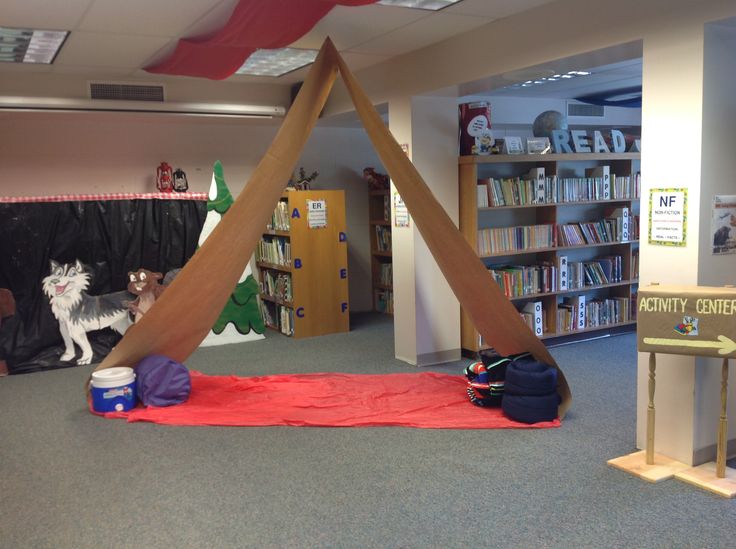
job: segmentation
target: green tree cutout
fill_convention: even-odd
[[[238,283],[212,329],[215,334],[221,334],[228,323],[232,323],[238,332],[244,335],[252,330],[261,335],[265,329],[264,323],[260,313],[257,298],[259,290],[258,284],[253,276],[249,274],[244,281]],[[225,182],[222,165],[218,160],[214,165],[214,175],[217,192],[215,199],[208,199],[207,205],[208,217],[212,215],[224,215],[229,209],[233,202],[233,198]]]

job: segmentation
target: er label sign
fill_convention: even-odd
[[[307,208],[308,225],[310,229],[319,228],[323,228],[327,226],[327,206],[325,200],[307,200]]]

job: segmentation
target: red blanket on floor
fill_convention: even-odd
[[[425,428],[479,429],[504,428],[547,428],[560,426],[559,419],[530,425],[513,421],[505,417],[499,408],[479,408],[469,401],[466,391],[467,381],[463,376],[432,373],[404,373],[381,375],[363,375],[336,373],[277,375],[257,377],[209,376],[193,371],[191,396],[186,403],[164,408],[139,406],[128,412],[114,412],[103,414],[109,418],[126,418],[129,422],[142,421],[173,425],[270,426],[274,425],[347,427],[394,426]]]

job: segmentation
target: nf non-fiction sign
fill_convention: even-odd
[[[729,358],[736,357],[736,288],[723,287],[675,286],[654,285],[639,289],[637,308],[637,335],[639,351],[661,353]]]
[[[686,213],[687,189],[652,189],[650,193],[649,212],[649,243],[676,246],[685,246],[686,240]]]

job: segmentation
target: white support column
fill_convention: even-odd
[[[736,83],[736,61],[732,53],[736,47],[736,29],[732,26],[681,21],[676,25],[659,27],[645,37],[643,50],[642,167],[641,248],[640,280],[643,286],[657,281],[663,284],[716,285],[736,284],[736,255],[712,256],[711,203],[715,194],[736,194],[734,185],[736,137],[736,99],[732,92]],[[656,422],[655,448],[658,453],[688,464],[697,465],[715,458],[721,374],[720,361],[680,356],[659,355],[657,359]],[[687,188],[687,246],[682,248],[649,245],[647,241],[649,188]],[[642,449],[645,444],[648,366],[646,354],[640,353],[638,367],[637,419],[637,445]],[[729,402],[730,440],[736,433],[734,423],[736,403]],[[736,226],[731,236],[736,237]]]
[[[714,195],[736,195],[736,97],[734,90],[736,86],[736,28],[731,25],[706,24],[704,46],[703,118],[700,217],[700,249],[698,265],[698,284],[711,286],[736,285],[736,254],[712,255],[713,233],[711,228],[712,218],[712,200]],[[698,359],[696,363],[695,382],[694,464],[715,460],[716,441],[715,436],[720,414],[719,395],[721,380],[721,359]],[[736,402],[731,387],[728,403],[729,427],[727,438],[731,443],[729,456],[733,456],[736,448]],[[730,360],[729,386],[733,384],[736,369]],[[736,238],[736,225],[730,229],[730,238]]]
[[[642,161],[642,187],[640,241],[640,280],[642,285],[653,283],[694,285],[698,283],[698,266],[703,92],[703,65],[704,31],[702,23],[690,24],[686,22],[671,26],[660,26],[644,38],[643,50]],[[656,423],[655,452],[688,464],[693,464],[694,422],[695,358],[660,354],[657,358]],[[687,225],[686,246],[681,248],[648,244],[648,213],[650,188],[687,188]],[[648,398],[648,353],[640,353],[638,364],[637,417],[637,447],[645,448]]]
[[[395,347],[396,357],[412,364],[422,366],[460,359],[459,305],[412,220],[409,228],[394,226],[392,240],[393,252]],[[423,97],[399,98],[389,101],[389,125],[393,134],[400,143],[408,145],[410,157],[432,192],[454,222],[458,224],[457,127],[457,103],[455,97]]]

